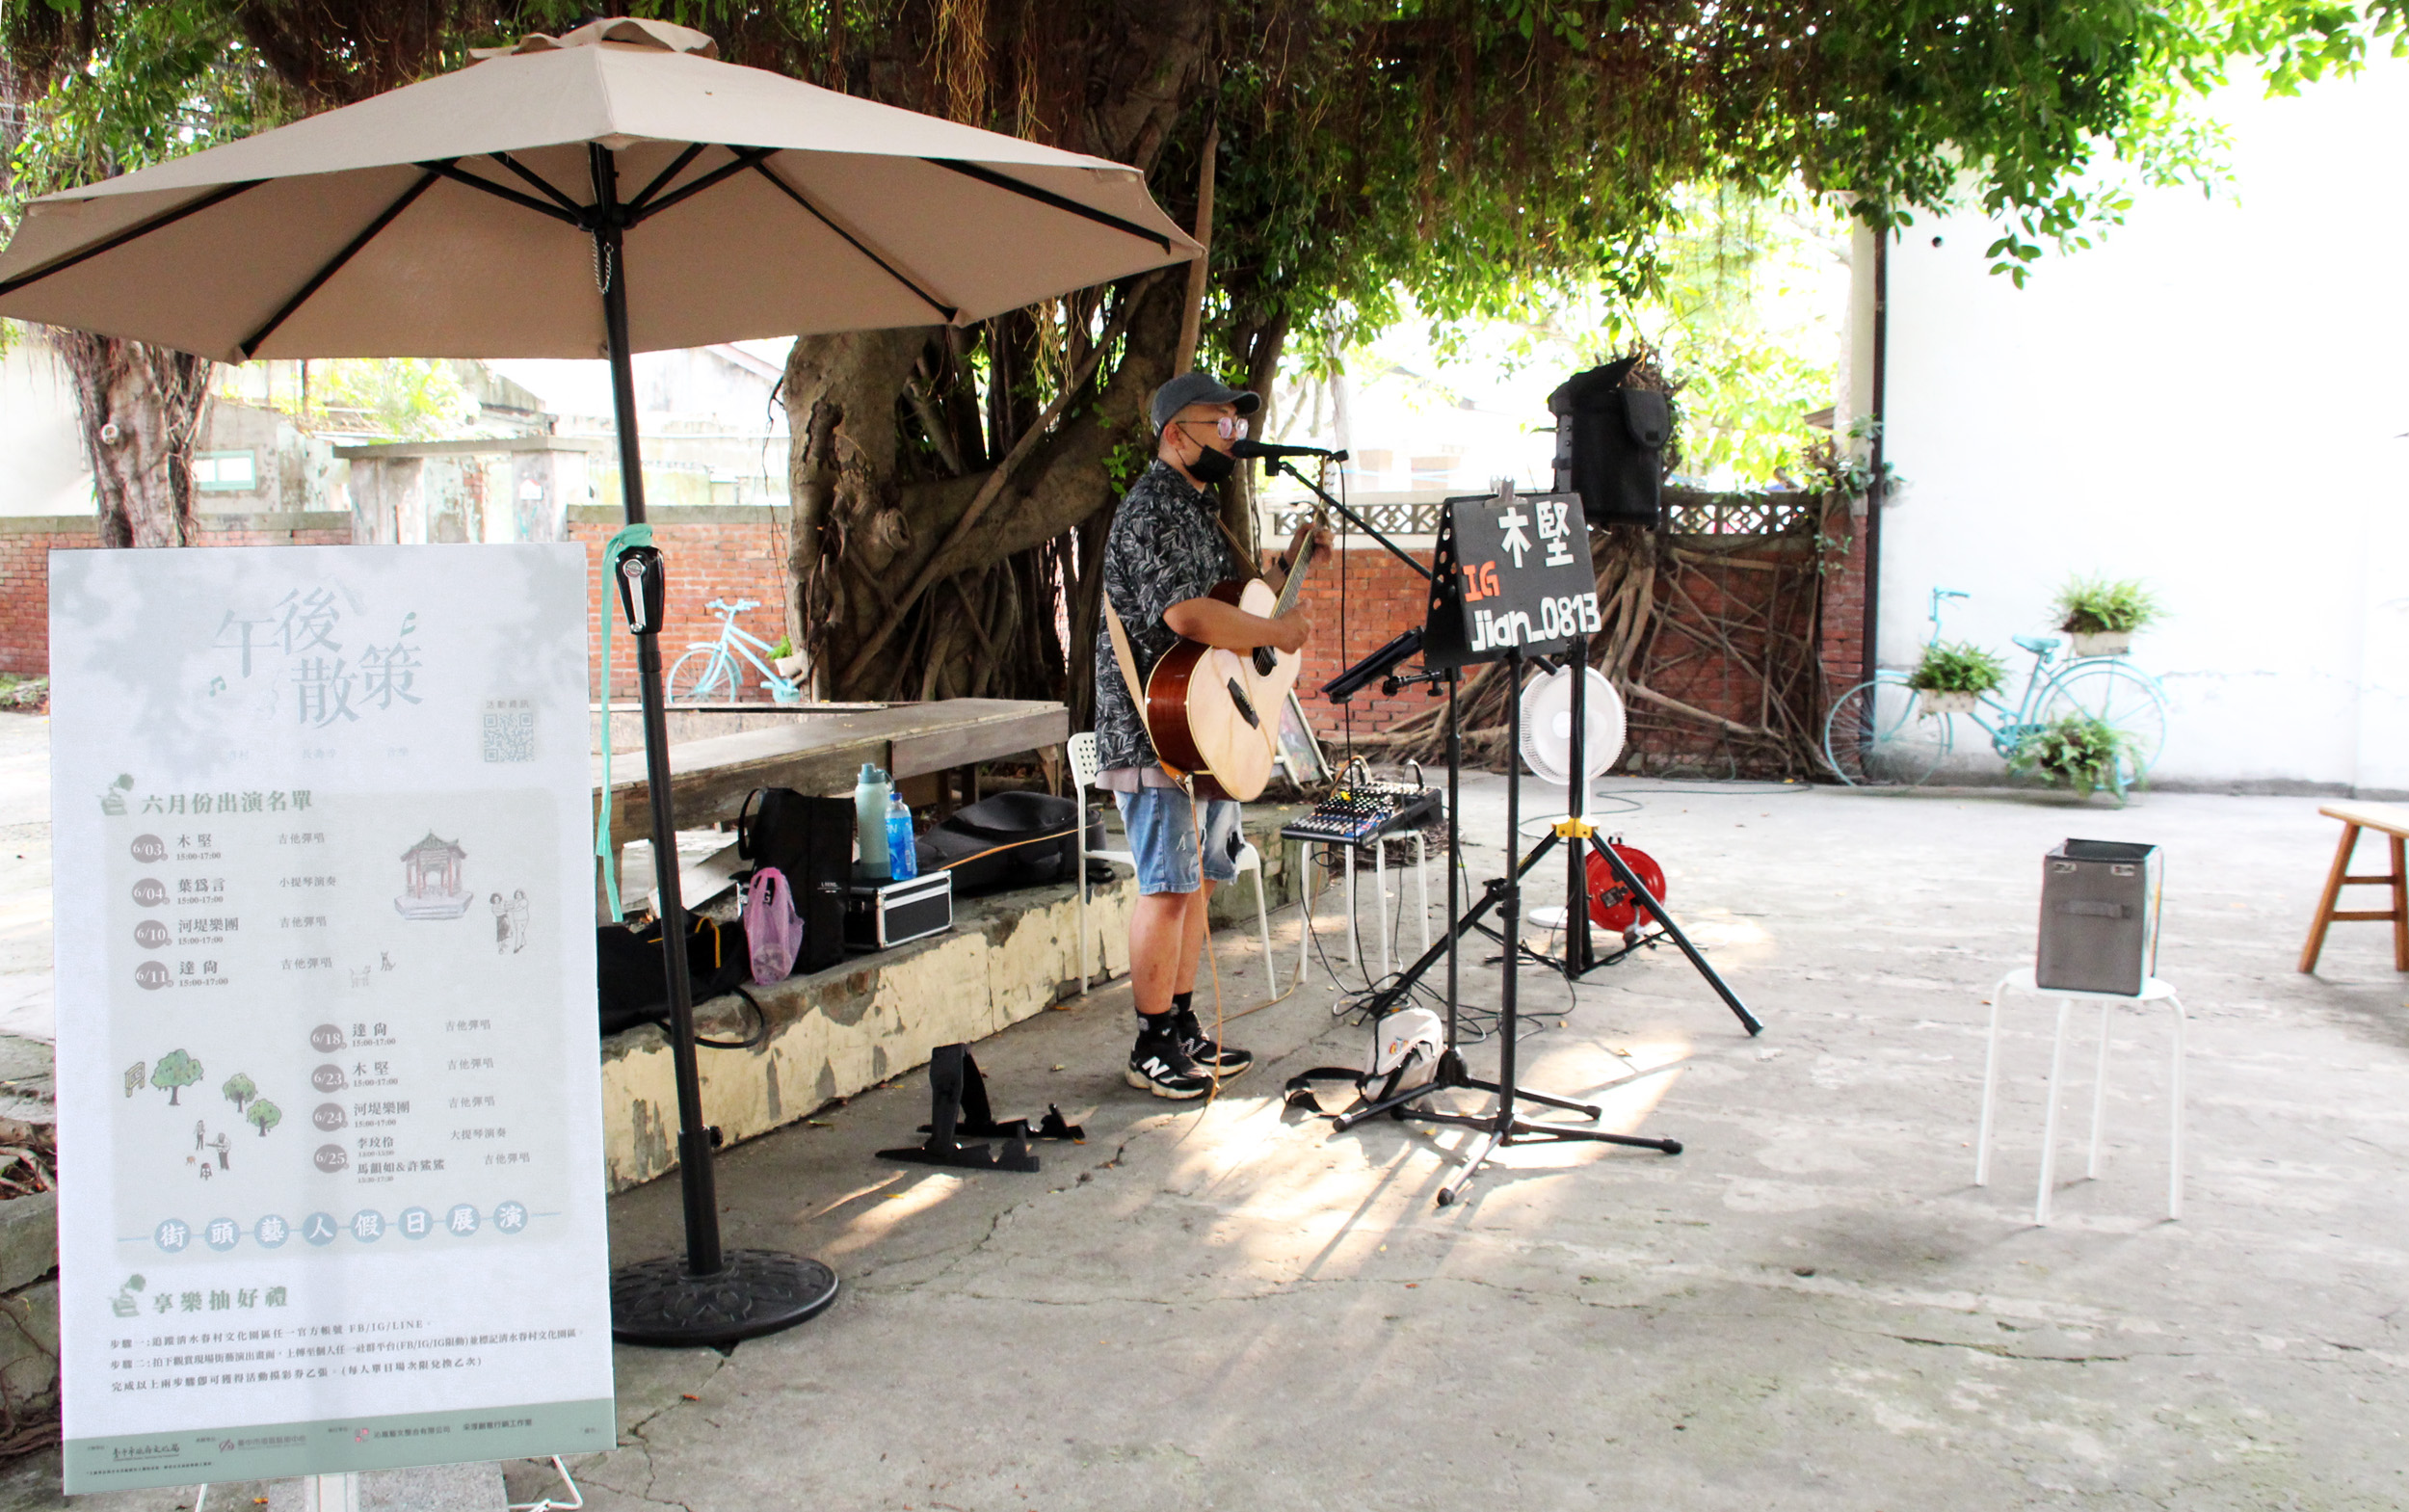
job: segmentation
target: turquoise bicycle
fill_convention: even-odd
[[[778,703],[801,703],[805,692],[800,682],[781,676],[758,653],[773,652],[773,646],[736,625],[736,615],[759,607],[757,600],[741,599],[731,602],[714,599],[706,607],[721,619],[721,633],[717,641],[693,643],[673,666],[666,680],[666,697],[670,704],[738,701],[745,687],[745,676],[736,659],[740,657],[763,676],[759,686],[769,692]]]
[[[2021,699],[2012,705],[1990,694],[1933,695],[1913,689],[1907,673],[1887,671],[1847,690],[1833,705],[1824,727],[1824,756],[1833,773],[1849,785],[1917,785],[1927,780],[1952,750],[1954,718],[1963,715],[1984,730],[2000,757],[2012,757],[2030,735],[2073,712],[2096,716],[2129,738],[2119,788],[2136,784],[2155,765],[2164,746],[2168,712],[2165,695],[2158,680],[2116,655],[2074,656],[2052,673],[2061,638],[2017,636],[2013,642],[2035,658]],[[1929,645],[1939,642],[1944,602],[1971,597],[1963,592],[1937,588],[1931,594]]]

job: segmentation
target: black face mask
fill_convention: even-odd
[[[1236,459],[1230,453],[1200,443],[1200,456],[1187,465],[1187,470],[1199,481],[1207,485],[1218,485],[1229,480],[1236,470]]]

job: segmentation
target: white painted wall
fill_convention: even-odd
[[[0,517],[51,517],[93,514],[95,507],[93,483],[74,418],[76,402],[70,377],[46,345],[21,331],[0,362]]]
[[[2007,650],[2011,632],[2049,633],[2048,600],[2071,571],[2148,578],[2173,617],[2136,641],[2134,660],[2165,680],[2175,711],[2158,778],[2170,783],[2409,791],[2409,63],[2393,61],[2276,101],[2233,90],[2216,102],[2233,134],[2233,181],[2212,199],[2171,190],[2140,195],[2127,224],[2091,251],[2043,259],[2024,291],[1986,272],[1991,230],[1977,218],[1915,225],[1892,247],[1889,288],[1888,454],[1909,485],[1884,512],[1879,659],[1912,667],[1926,630],[1927,591],[1937,583],[1974,595],[1947,612],[1947,634]],[[2030,659],[2016,651],[2016,688]],[[1970,769],[1999,769],[1986,751]]]

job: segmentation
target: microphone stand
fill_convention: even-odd
[[[1430,570],[1416,559],[1388,536],[1325,491],[1316,480],[1310,478],[1294,467],[1290,459],[1284,456],[1260,456],[1264,476],[1284,474],[1302,485],[1326,506],[1359,529],[1425,580],[1431,577]],[[1326,454],[1327,460],[1337,462],[1348,461],[1349,452],[1339,450]]]

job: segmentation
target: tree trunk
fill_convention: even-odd
[[[101,544],[113,547],[180,546],[190,544],[193,528],[192,455],[212,364],[204,358],[112,337],[60,330],[49,334],[76,387],[87,455],[93,468]]]
[[[1144,405],[1169,374],[1180,316],[1181,285],[1172,278],[1145,278],[1125,284],[1126,353],[1108,380],[1073,403],[1030,447],[959,540],[951,539],[995,470],[993,465],[961,476],[908,477],[899,414],[919,427],[921,408],[901,397],[931,332],[922,331],[805,338],[789,358],[784,393],[794,440],[792,566],[800,585],[799,611],[826,698],[871,701],[965,695],[975,685],[997,697],[1081,697],[1091,671],[1077,653],[1088,635],[1078,614],[1092,562],[1082,538],[1077,576],[1064,572],[1072,600],[1070,647],[1049,632],[1057,609],[1043,547],[1089,519],[1113,500],[1107,459],[1145,436]],[[989,454],[1008,457],[1023,438],[1009,435],[990,439]],[[1008,423],[1032,424],[1037,415],[1015,412]],[[1025,405],[994,405],[997,418]]]
[[[790,426],[789,621],[797,648],[810,657],[813,684],[827,697],[843,700],[857,695],[833,683],[836,669],[829,660],[846,626],[882,623],[891,617],[896,560],[911,543],[911,527],[898,504],[896,401],[930,337],[930,328],[905,328],[799,338],[788,356],[782,389]]]

